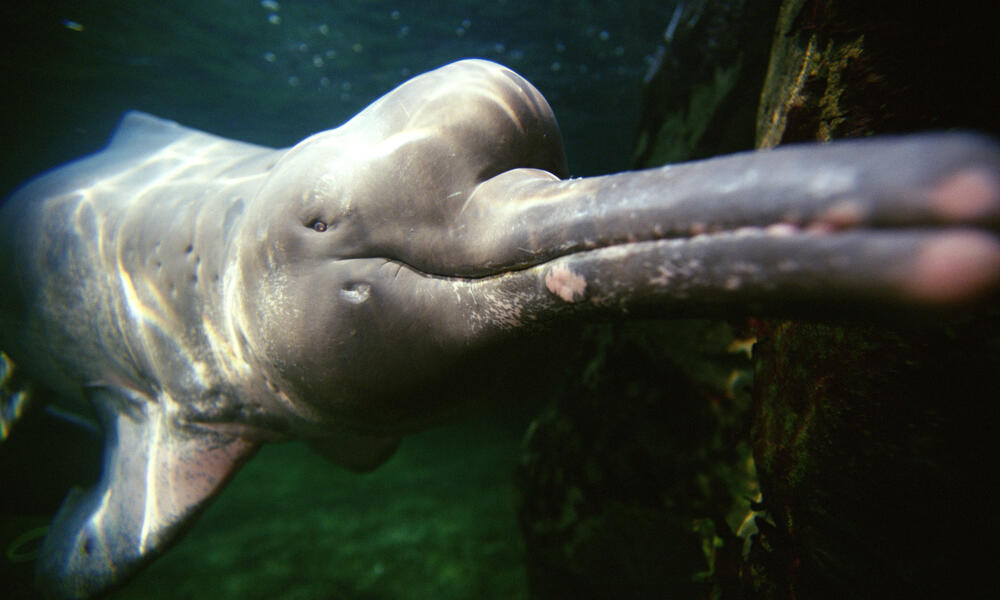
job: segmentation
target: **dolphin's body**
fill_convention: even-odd
[[[41,176],[10,197],[0,212],[0,345],[22,372],[67,397],[87,396],[102,418],[106,441],[103,475],[95,490],[70,494],[51,528],[39,561],[39,585],[52,596],[89,597],[113,587],[167,547],[263,441],[296,438],[312,439],[343,465],[360,470],[376,467],[392,453],[400,437],[456,412],[486,381],[515,379],[503,355],[555,322],[584,317],[849,311],[876,306],[962,304],[995,291],[1000,277],[1000,153],[993,142],[972,135],[938,135],[781,149],[632,173],[568,180],[558,128],[547,102],[527,81],[499,65],[475,60],[454,63],[406,82],[338,129],[319,133],[284,151],[219,138],[139,113],[128,113],[106,149]]]

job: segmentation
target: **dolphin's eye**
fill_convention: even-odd
[[[319,232],[325,232],[327,229],[327,224],[322,221],[317,219],[311,222],[310,226],[314,231]]]

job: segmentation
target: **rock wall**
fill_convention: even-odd
[[[830,323],[766,323],[759,328],[755,356],[755,402],[752,437],[765,509],[747,567],[752,598],[938,598],[951,596],[970,583],[985,595],[989,559],[971,550],[979,539],[990,539],[997,534],[988,479],[980,458],[990,454],[1000,383],[993,374],[1000,363],[1000,312],[981,308],[971,313],[943,315],[886,325]],[[993,36],[984,3],[963,5],[961,11],[945,12],[944,7],[892,1],[787,0],[779,16],[757,123],[758,144],[763,148],[786,143],[958,127],[1000,134],[995,109],[997,81],[989,47]]]
[[[704,322],[610,325],[590,329],[579,345],[576,374],[528,432],[518,476],[520,511],[534,595],[539,598],[946,598],[971,583],[985,595],[993,554],[973,550],[999,532],[992,510],[990,453],[1000,390],[1000,319],[996,310],[980,309],[892,323]],[[789,0],[779,4],[700,0],[682,3],[676,26],[649,76],[635,154],[640,167],[761,146],[955,127],[1000,134],[995,104],[997,81],[986,3],[963,4],[960,11],[899,1]],[[742,353],[753,345],[753,367]],[[753,369],[752,409],[748,395]]]

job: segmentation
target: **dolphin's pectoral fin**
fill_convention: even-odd
[[[144,400],[138,402],[126,392],[115,388],[100,388],[90,393],[105,428],[105,453],[101,480],[93,490],[72,490],[53,522],[38,562],[38,586],[49,596],[72,598],[94,596],[113,587],[166,549],[186,528],[235,472],[257,449],[254,443],[207,429],[181,427],[157,404]]]
[[[308,441],[310,448],[339,466],[358,473],[368,472],[378,467],[387,461],[396,452],[400,441],[399,437],[393,436],[374,436],[358,434],[347,432],[338,432],[332,435]]]

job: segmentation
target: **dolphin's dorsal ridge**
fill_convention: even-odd
[[[105,454],[102,474],[98,485],[87,491],[74,490],[67,498],[56,517],[43,546],[38,565],[39,585],[52,597],[88,597],[117,585],[169,547],[258,447],[255,443],[210,430],[181,428],[161,409],[162,405],[114,387],[88,392],[102,418],[105,434]]]
[[[162,118],[137,110],[130,110],[124,114],[112,135],[108,146],[109,150],[120,150],[141,153],[162,147],[182,137],[193,134],[207,135],[202,132],[186,127],[174,121]]]

